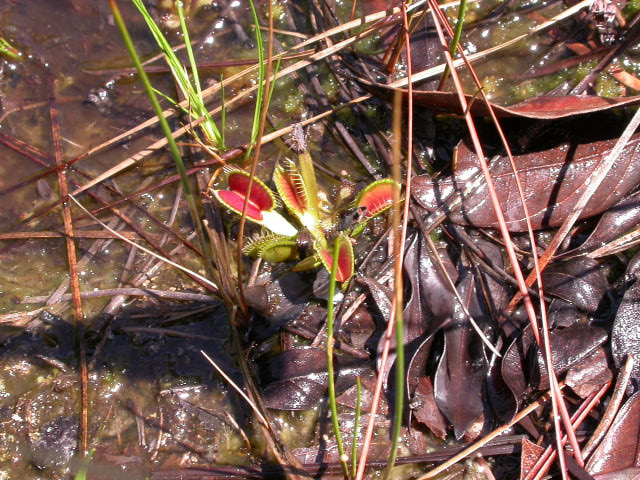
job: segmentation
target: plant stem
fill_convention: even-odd
[[[327,362],[328,384],[328,390],[334,435],[335,435],[343,473],[345,480],[349,478],[349,470],[346,461],[346,457],[339,426],[335,387],[333,354],[334,336],[334,302],[339,252],[339,236],[334,243],[333,260],[330,275],[329,282],[327,314]]]
[[[361,406],[361,402],[362,400],[361,395],[362,389],[360,376],[356,376],[356,406],[354,422],[354,428],[352,444],[352,454],[351,477],[355,478],[357,471],[357,453],[358,435],[360,428]]]
[[[389,474],[394,466],[397,455],[402,424],[404,403],[405,387],[405,378],[404,341],[403,314],[403,306],[402,302],[395,301],[395,326],[396,346],[394,400],[394,409],[392,434],[392,444],[387,467],[382,478],[389,478]]]
[[[460,0],[457,19],[456,24],[454,35],[451,43],[449,47],[449,51],[453,57],[455,57],[455,53],[460,41],[464,24],[464,18],[466,14],[467,4],[467,0]],[[440,90],[443,86],[450,74],[450,69],[449,65],[447,65],[439,83],[438,90]]]

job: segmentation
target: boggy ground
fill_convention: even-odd
[[[66,170],[71,191],[160,138],[155,128],[127,135],[98,152],[85,153],[152,116],[147,101],[140,92],[107,5],[68,1],[54,7],[50,2],[3,3],[0,33],[23,53],[23,61],[2,58],[0,139],[2,143],[2,303],[0,360],[0,478],[60,478],[81,467],[77,452],[85,437],[92,452],[91,475],[100,478],[175,478],[190,471],[193,479],[219,465],[219,476],[283,476],[282,467],[263,467],[267,449],[261,429],[246,404],[201,355],[203,350],[237,383],[243,383],[236,346],[241,342],[261,396],[289,451],[312,472],[335,472],[337,458],[326,400],[326,270],[290,274],[291,264],[257,265],[246,296],[252,313],[237,323],[241,337],[234,343],[228,320],[234,311],[191,279],[159,263],[113,236],[77,209],[73,209],[81,291],[102,293],[102,297],[82,299],[84,327],[74,326],[69,287],[56,161],[84,157]],[[467,191],[461,207],[445,204],[449,219],[433,231],[424,209],[432,178],[421,177],[410,200],[413,214],[405,248],[405,329],[408,408],[403,422],[401,455],[421,464],[398,467],[397,476],[407,478],[424,472],[424,461],[442,462],[449,452],[443,445],[479,439],[547,391],[548,374],[521,308],[508,308],[514,293],[513,274],[482,193]],[[615,206],[579,222],[559,259],[543,273],[556,374],[563,378],[565,400],[572,415],[582,405],[594,405],[591,415],[577,433],[582,446],[591,435],[611,393],[606,387],[618,377],[627,354],[637,352],[635,263],[632,250],[595,259],[584,255],[637,225],[635,182],[623,189],[612,188],[599,203]],[[393,254],[386,239],[389,216],[370,225],[355,244],[357,276],[338,305],[337,353],[339,418],[348,449],[355,426],[355,377],[362,378],[362,425],[366,425],[376,374],[388,376],[370,456],[377,469],[386,465],[393,400],[393,371],[378,365],[383,330],[391,311]],[[636,70],[635,47],[621,47],[636,31],[621,29],[612,47],[601,42],[602,27],[581,13],[476,67],[491,100],[509,104],[554,88],[565,94],[602,56],[616,48],[629,76]],[[79,198],[94,209],[107,204],[102,221],[196,269],[202,266],[178,187],[158,184],[175,173],[163,154],[155,154]],[[628,117],[616,111],[594,114],[592,104],[584,117],[551,121],[503,120],[512,144],[523,153],[534,150],[549,161],[524,170],[525,196],[558,190],[539,210],[544,222],[563,201],[561,185],[571,177],[579,183],[614,143],[592,144],[618,137]],[[374,178],[389,177],[391,107],[384,93],[309,127],[308,139],[321,186],[329,199],[344,179],[357,191]],[[353,76],[382,83],[377,54],[393,43],[395,30],[378,29],[376,40],[362,40],[355,49],[287,76],[277,86],[269,115],[274,130],[365,94]],[[214,62],[256,58],[246,2],[192,7],[189,18],[200,61],[212,63],[205,76],[212,85],[245,67]],[[613,428],[583,468],[569,461],[569,470],[579,478],[637,475],[637,394],[637,366],[620,413],[604,421]],[[540,454],[523,436],[546,447],[550,404],[543,399],[537,413],[520,421],[500,442],[482,448],[483,456],[495,455],[489,467],[481,460],[453,468],[450,478],[483,478],[482,468],[490,468],[496,478],[515,478],[535,467],[519,459]],[[470,55],[523,32],[566,9],[559,1],[544,8],[536,3],[526,5],[470,5],[464,46]],[[447,176],[454,145],[467,133],[455,115],[432,114],[433,93],[420,94],[415,116],[416,175],[443,168]],[[334,26],[328,6],[281,3],[276,6],[277,29],[309,35]],[[247,141],[253,106],[251,99],[229,109],[227,146],[241,146]],[[414,71],[431,66],[442,58],[433,30],[418,29],[413,44]],[[294,156],[284,142],[263,147],[258,175],[268,183],[277,159]],[[122,4],[125,16],[143,56],[157,51],[138,16],[128,4]],[[592,86],[598,94],[625,95],[619,71],[598,76]],[[223,221],[231,241],[237,233],[236,218],[205,201],[209,217]],[[532,269],[527,236],[514,234],[518,258],[525,270]],[[480,119],[477,124],[488,151],[501,153],[492,127]],[[157,4],[157,14],[178,44],[169,7]],[[228,86],[225,95],[233,99],[253,84],[250,77]],[[626,178],[637,169],[632,147],[624,158],[632,160],[614,174]],[[518,198],[499,182],[506,209],[518,209]],[[88,420],[82,420],[82,376],[85,365]],[[163,72],[153,74],[154,84],[171,91],[171,84]],[[535,234],[541,251],[550,241],[550,229]],[[503,357],[494,357],[476,331],[482,331]],[[276,36],[285,48],[300,39],[281,32]],[[476,220],[478,195],[483,198],[483,229]],[[350,17],[350,5],[334,9],[343,22]],[[573,169],[562,168],[566,151],[574,152]],[[543,111],[579,108],[552,102]],[[564,68],[580,56],[588,61],[575,69]],[[212,161],[193,147],[193,161]],[[420,84],[421,92],[435,90],[437,81]],[[343,210],[340,225],[349,226],[351,211]],[[472,96],[477,91],[467,76],[462,81]],[[455,300],[445,270],[454,284],[462,302]],[[369,13],[380,8],[372,1],[363,7]],[[135,196],[120,205],[109,205],[135,192]],[[631,21],[635,12],[631,3],[624,12]],[[567,141],[588,147],[563,147]],[[194,142],[184,136],[182,148]]]

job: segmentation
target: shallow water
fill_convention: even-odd
[[[102,313],[110,298],[83,300],[89,359],[89,448],[94,451],[92,469],[102,478],[140,478],[140,471],[153,465],[172,466],[214,462],[238,464],[253,462],[252,455],[238,431],[252,428],[242,406],[201,356],[204,349],[232,376],[238,376],[227,354],[227,320],[225,310],[210,304],[173,304],[161,301],[135,301],[135,297],[124,298],[124,305],[113,308],[114,317]],[[50,173],[35,181],[28,181],[55,164],[53,130],[57,129],[62,160],[72,159],[150,117],[150,107],[138,84],[116,70],[130,63],[106,2],[42,2],[3,2],[0,6],[0,33],[23,53],[23,61],[2,60],[0,65],[2,113],[0,128],[2,140],[0,225],[2,233],[37,232],[49,236],[63,232],[56,175]],[[78,445],[80,392],[71,308],[68,300],[45,307],[56,316],[40,313],[44,303],[23,303],[36,297],[49,296],[67,281],[67,255],[63,238],[35,238],[0,242],[0,312],[1,362],[0,381],[0,478],[61,478],[79,466],[73,457]],[[84,238],[77,241],[81,291],[128,286],[128,281],[150,268],[144,256],[133,255],[125,268],[130,248],[121,241]],[[158,137],[155,128],[78,162],[66,172],[72,189],[85,183],[90,177],[112,167]],[[170,217],[176,191],[175,183],[143,195],[135,201],[139,208],[124,204],[119,210],[142,231],[159,241],[163,232],[149,217],[150,213],[165,222]],[[174,173],[165,155],[154,155],[111,180],[109,187],[126,194]],[[233,42],[228,25],[223,25],[210,37],[217,50],[202,48],[202,57],[229,58],[252,57],[255,53]],[[163,267],[139,285],[159,289],[193,288],[192,281]],[[141,56],[155,50],[143,25],[130,4],[120,3]],[[220,15],[215,9],[201,11],[192,25],[196,35]],[[233,113],[231,142],[246,132],[233,133],[247,122],[248,109]],[[187,237],[191,232],[182,206],[171,226]],[[96,228],[74,208],[76,231]],[[78,197],[87,206],[96,208],[101,200],[84,195]],[[101,189],[95,190],[106,202],[118,198],[114,192]],[[167,89],[165,75],[153,75],[153,83]],[[177,251],[177,258],[193,263],[194,259],[182,249]],[[171,238],[164,244],[168,251],[178,246]],[[101,218],[123,228],[109,216]]]

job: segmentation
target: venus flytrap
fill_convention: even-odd
[[[286,158],[283,164],[277,164],[274,174],[274,183],[282,201],[291,214],[296,217],[299,223],[310,232],[314,238],[318,235],[323,235],[319,230],[320,219],[318,215],[317,202],[317,194],[313,197],[296,164],[292,161]]]
[[[270,263],[276,263],[293,260],[299,260],[298,242],[293,238],[283,236],[271,233],[265,234],[257,234],[248,240],[243,249],[244,254],[255,257],[259,257]]]
[[[241,215],[245,200],[248,196],[248,203],[246,211],[246,219],[265,227],[274,233],[286,237],[295,237],[299,231],[279,213],[275,209],[277,205],[275,194],[260,180],[254,178],[251,190],[248,191],[250,176],[245,170],[233,169],[226,172],[228,189],[212,189],[211,192],[220,203],[237,214]]]
[[[355,271],[354,264],[354,255],[352,239],[342,232],[336,238],[334,246],[337,251],[335,257],[337,260],[337,264],[335,277],[338,282],[344,284],[351,279]],[[334,259],[334,252],[326,248],[318,248],[322,263],[328,271],[332,272]]]
[[[277,165],[273,177],[278,196],[261,181],[254,178],[251,191],[247,192],[250,176],[243,170],[235,169],[226,171],[227,189],[210,189],[211,193],[223,206],[240,215],[246,198],[248,202],[246,213],[247,219],[264,227],[272,232],[255,236],[248,241],[243,250],[245,254],[259,257],[269,262],[277,262],[297,260],[300,254],[298,235],[301,230],[307,231],[315,253],[301,260],[293,267],[293,271],[302,271],[324,266],[328,271],[332,271],[334,255],[337,260],[335,279],[345,287],[355,272],[355,257],[353,247],[356,238],[364,229],[368,221],[392,207],[394,190],[400,187],[392,180],[385,179],[374,182],[363,189],[352,204],[346,207],[359,213],[354,227],[340,232],[335,219],[340,212],[328,211],[320,208],[318,190],[312,161],[308,151],[298,151],[298,163],[287,159]],[[295,227],[277,211],[278,201],[282,202],[300,228]]]
[[[361,213],[361,218],[356,224],[350,233],[352,237],[358,236],[364,229],[369,220],[383,213],[391,208],[394,190],[398,188],[397,183],[392,179],[383,179],[374,182],[365,187],[358,195],[355,201],[355,209]]]

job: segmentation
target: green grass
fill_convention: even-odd
[[[248,158],[252,152],[259,135],[260,129],[260,125],[262,114],[262,108],[264,104],[264,100],[267,70],[267,64],[265,57],[265,49],[260,26],[257,9],[253,0],[249,0],[255,30],[256,44],[258,51],[258,80],[253,121],[252,126],[249,144],[245,157]],[[274,90],[275,82],[272,82],[268,93],[267,106],[270,104],[271,98]],[[278,60],[274,72],[274,78],[280,66],[280,60]]]
[[[148,11],[141,0],[131,0],[142,15],[158,46],[161,50],[174,79],[183,97],[188,100],[189,108],[188,112],[193,120],[205,119],[199,126],[204,135],[206,144],[220,150],[225,150],[224,125],[219,129],[209,113],[203,99],[196,61],[193,52],[181,2],[176,3],[181,28],[191,72],[190,77],[188,70],[178,57],[157,24]],[[177,101],[172,102],[177,105]]]

